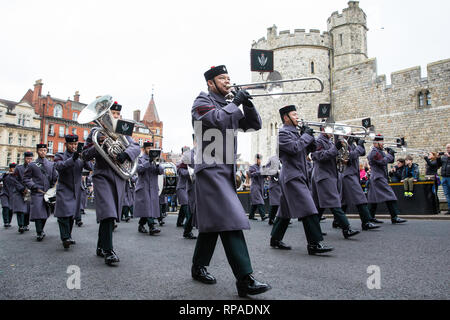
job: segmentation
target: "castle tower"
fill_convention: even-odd
[[[333,68],[338,69],[361,62],[368,59],[367,46],[367,32],[366,15],[360,7],[358,1],[348,1],[348,8],[343,9],[342,15],[334,11],[327,21],[328,31],[331,36],[333,51]]]
[[[279,113],[281,107],[292,104],[296,105],[299,115],[302,119],[317,120],[317,112],[319,103],[330,103],[330,58],[331,44],[328,32],[321,33],[318,29],[312,29],[308,32],[304,29],[296,29],[292,32],[288,30],[278,32],[275,25],[267,29],[267,38],[262,38],[252,44],[252,49],[274,50],[274,72],[269,74],[265,73],[262,80],[258,72],[252,72],[252,82],[258,82],[270,80],[290,79],[306,77],[316,77],[322,80],[324,85],[324,91],[320,93],[310,94],[288,95],[275,97],[257,97],[253,101],[262,119],[262,129],[252,134],[251,159],[257,153],[263,154],[263,163],[276,153],[278,130],[282,125]],[[289,82],[283,84],[283,91],[288,92],[310,90],[319,88],[316,82]],[[265,93],[258,90],[253,93]]]

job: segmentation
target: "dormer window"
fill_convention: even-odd
[[[55,105],[54,110],[54,117],[61,118],[62,118],[63,114],[63,109],[61,105],[60,104],[56,104],[58,105]]]

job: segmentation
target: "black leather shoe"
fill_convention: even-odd
[[[183,227],[185,225],[183,224],[178,224],[177,222],[176,226],[179,227]]]
[[[118,226],[117,224],[114,224],[113,228],[113,232]]]
[[[162,226],[166,223],[164,221],[160,221],[159,224],[161,226]]]
[[[96,253],[97,256],[100,257],[105,257],[103,249],[99,248],[97,248]]]
[[[158,228],[157,228],[153,225],[152,224],[149,228],[149,235],[154,235],[159,233],[162,231]]]
[[[257,220],[257,219],[253,217],[251,219],[249,216],[249,220]]]
[[[332,226],[332,228],[336,228],[334,229],[340,228],[340,225],[335,221],[333,221]]]
[[[24,233],[24,228],[23,227],[19,227],[18,232],[22,234]]]
[[[396,217],[391,220],[392,222],[392,224],[398,224],[407,222],[407,220],[399,218],[400,217]]]
[[[271,238],[270,242],[270,246],[274,248],[277,248],[283,250],[291,250],[291,246],[286,245],[285,243],[279,240],[276,240]]]
[[[263,293],[271,289],[271,286],[268,284],[259,282],[250,274],[246,276],[242,279],[237,281],[236,284],[237,289],[239,297],[245,297],[248,295],[255,295]]]
[[[366,230],[371,230],[376,229],[381,227],[370,222],[367,222],[369,223],[362,224],[362,230],[368,231]]]
[[[141,233],[148,233],[148,232],[144,225],[139,225],[138,228],[138,232]]]
[[[322,216],[320,219],[320,221],[322,221],[326,220],[326,217]]]
[[[130,221],[130,217],[128,217],[125,219],[125,223],[126,221],[127,223]]]
[[[38,243],[39,242],[43,240],[43,238],[42,234],[38,234],[36,240],[37,238]]]
[[[327,233],[322,232],[322,236],[327,236]]]
[[[67,249],[70,247],[71,243],[70,239],[67,239],[63,240],[63,246],[66,250]]]
[[[193,235],[193,233],[191,232],[182,236],[187,239],[197,239],[197,237]]]
[[[274,224],[274,220],[270,219],[269,218],[268,225],[273,225]]]
[[[26,231],[29,231],[30,230],[28,226],[24,226],[23,228],[25,228],[22,230]]]
[[[350,228],[343,230],[343,235],[345,239],[347,239],[356,235],[360,233],[360,231],[351,230]]]
[[[329,252],[334,250],[334,248],[330,246],[322,244],[323,243],[319,243],[315,244],[308,244],[307,246],[308,254],[310,255],[314,255],[318,253],[322,253]]]
[[[70,238],[69,239],[71,245],[75,245],[76,243],[76,241]]]
[[[80,221],[78,223],[77,221],[77,226],[80,227],[84,224],[82,223],[84,222]]]
[[[214,284],[216,283],[216,279],[208,272],[207,271],[206,267],[202,266],[197,266],[193,265],[191,269],[191,274],[193,279],[206,284]]]
[[[104,251],[105,259],[105,264],[109,265],[110,267],[113,263],[117,263],[121,261],[120,260],[113,250],[107,250],[109,251]]]
[[[261,218],[261,221],[264,221],[270,217],[267,216],[265,216]]]
[[[375,218],[374,218],[370,220],[370,222],[378,224],[380,224],[384,223],[384,222]]]

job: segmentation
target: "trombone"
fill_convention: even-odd
[[[306,94],[311,93],[319,93],[323,92],[324,88],[323,81],[316,77],[305,77],[303,78],[290,79],[282,80],[278,80],[246,84],[236,85],[238,84],[229,85],[228,88],[236,88],[238,92],[240,89],[250,90],[261,89],[267,92],[263,94],[251,94],[251,98],[258,97],[272,96],[283,95]],[[318,83],[320,87],[319,89],[307,90],[288,92],[283,92],[283,83],[292,82],[301,82],[304,81],[313,81]]]

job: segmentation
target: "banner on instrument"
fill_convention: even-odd
[[[273,51],[269,50],[267,50],[251,49],[251,71],[258,72],[273,72],[274,67],[273,56],[274,58]]]

